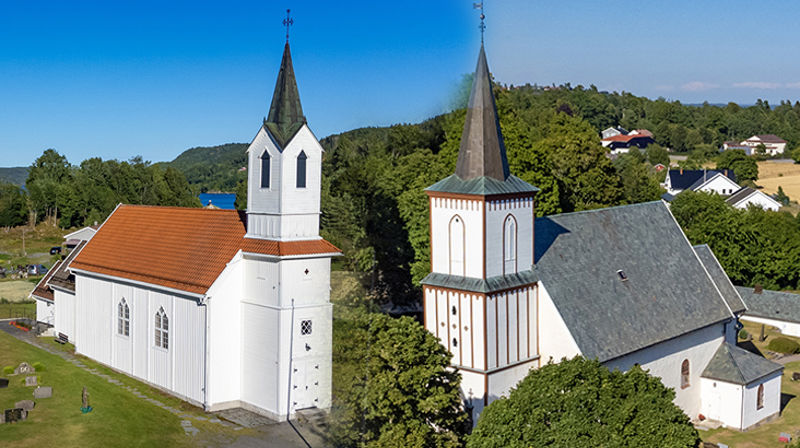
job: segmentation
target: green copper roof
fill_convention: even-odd
[[[265,127],[282,148],[284,147],[306,122],[303,113],[291,58],[289,43],[287,42],[285,46],[282,60],[268,116],[263,123]]]
[[[537,282],[533,271],[528,270],[517,273],[491,277],[487,279],[475,278],[437,273],[429,273],[421,282],[421,284],[430,286],[441,287],[460,290],[486,294],[492,293],[498,291],[516,288]]]
[[[774,373],[783,370],[783,366],[739,347],[723,342],[707,365],[701,376],[705,378],[714,379],[741,385],[747,385]]]
[[[509,175],[504,182],[493,178],[484,176],[465,180],[454,174],[425,189],[428,191],[434,191],[464,194],[483,195],[509,194],[518,193],[534,193],[540,190],[514,175]]]

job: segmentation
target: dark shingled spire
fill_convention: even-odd
[[[264,125],[280,146],[284,147],[307,121],[303,113],[296,81],[293,69],[289,44],[288,41],[285,46],[282,60],[268,116],[264,121]]]
[[[484,49],[482,44],[480,51],[467,111],[466,120],[462,136],[455,174],[463,180],[468,180],[481,177],[490,177],[503,182],[510,176],[505,147],[500,127],[495,103],[492,91],[492,84],[489,72]]]

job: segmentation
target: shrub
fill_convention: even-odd
[[[738,334],[739,339],[747,339],[747,338],[749,334],[745,329],[741,329]]]
[[[32,365],[36,372],[40,372],[45,370],[45,365],[40,362],[34,362]]]
[[[767,347],[769,350],[781,353],[788,354],[792,354],[800,352],[800,344],[790,339],[783,337],[778,337],[771,340]]]
[[[7,366],[3,368],[3,371],[4,375],[12,375],[14,372],[14,367],[12,366]]]

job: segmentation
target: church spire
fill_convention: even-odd
[[[302,126],[307,123],[303,113],[292,63],[289,42],[287,41],[285,45],[283,56],[268,116],[263,123],[282,148],[285,146]]]
[[[490,177],[504,182],[509,176],[509,170],[505,147],[500,127],[492,89],[492,83],[483,45],[482,44],[475,73],[467,111],[466,120],[462,136],[455,174],[463,180],[467,180],[480,177]]]

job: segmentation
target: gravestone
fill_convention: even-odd
[[[16,375],[23,374],[23,375],[35,373],[35,369],[29,364],[25,362],[22,362],[14,371],[15,376]]]
[[[16,403],[15,404],[15,408],[20,408],[26,411],[30,411],[34,409],[35,403],[31,400],[23,400]]]
[[[9,383],[9,380],[5,378],[0,378],[0,389],[5,388],[7,388]]]
[[[38,387],[33,391],[33,395],[35,399],[39,399],[48,398],[52,397],[52,387],[50,386],[46,386],[42,387]]]
[[[28,387],[36,386],[38,385],[38,381],[36,376],[27,376],[25,379],[25,386]]]
[[[11,423],[25,420],[27,416],[27,412],[23,409],[19,408],[12,409],[6,409],[4,417],[6,423]]]

